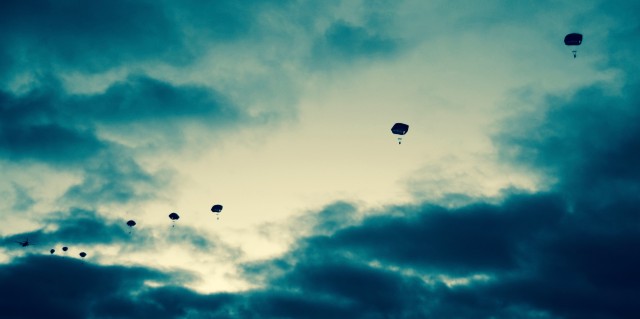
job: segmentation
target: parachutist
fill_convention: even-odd
[[[130,229],[133,228],[136,224],[137,223],[133,220],[129,220],[127,223],[127,226],[131,227],[130,228]],[[129,234],[131,234],[131,230],[129,232]]]
[[[177,220],[180,218],[178,214],[175,212],[171,212],[173,213],[169,214],[169,217],[174,223],[172,226],[172,228],[175,227],[175,222]]]
[[[398,135],[404,135],[408,132],[409,126],[409,125],[402,123],[395,123],[391,129],[392,133]],[[401,143],[402,137],[398,137],[398,141],[400,145]]]
[[[564,41],[565,45],[570,46],[580,46],[583,38],[583,35],[578,33],[570,33],[565,36]],[[575,60],[577,53],[577,48],[576,50],[572,50],[573,55]]]
[[[219,204],[216,204],[212,206],[211,211],[217,214],[217,220],[219,220],[219,215],[221,212],[223,208],[223,206]]]

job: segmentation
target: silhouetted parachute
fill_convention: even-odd
[[[405,135],[408,131],[409,127],[407,124],[401,123],[395,123],[391,129],[392,133],[398,135]],[[398,137],[398,141],[400,145],[403,137]]]
[[[178,214],[175,212],[171,212],[173,213],[169,214],[169,218],[174,222],[180,218]],[[171,226],[173,227],[176,225]]]
[[[127,221],[126,225],[127,223],[127,225],[130,229],[133,228],[136,224],[137,223],[133,220],[128,220],[130,221]],[[129,234],[131,234],[131,230],[129,232]]]
[[[87,254],[84,252],[80,252],[79,256],[83,258],[85,258]]]
[[[50,254],[54,254],[55,253],[55,249],[51,249],[50,252]]]
[[[216,204],[212,206],[211,211],[217,214],[217,219],[219,219],[219,215],[221,212],[223,208],[223,206],[219,204]]]
[[[66,252],[68,250],[68,246],[67,248],[66,246],[61,249]]]
[[[570,46],[578,46],[582,43],[583,35],[578,33],[570,33],[565,36],[564,41],[565,45]],[[577,48],[573,50],[572,51],[574,58],[576,58],[577,50]]]

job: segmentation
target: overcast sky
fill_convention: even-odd
[[[640,4],[636,1],[511,1],[333,0],[327,1],[7,0],[0,8],[0,318],[443,318],[600,319],[640,317],[640,255],[640,59]],[[573,31],[585,35],[575,58],[562,39]],[[401,146],[389,129],[396,121],[410,124]],[[209,210],[214,203],[225,206],[219,217]],[[180,220],[170,221],[169,213],[178,212]],[[125,224],[131,218],[138,224],[131,229]]]

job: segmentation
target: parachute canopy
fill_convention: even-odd
[[[392,133],[394,134],[401,135],[405,135],[408,131],[409,127],[407,124],[401,123],[395,123],[391,129]]]
[[[570,46],[576,46],[581,44],[583,37],[583,35],[578,33],[570,33],[565,36],[564,41],[565,45]]]
[[[222,211],[223,207],[222,205],[218,204],[214,205],[213,206],[211,209],[212,212],[216,213],[220,213]]]
[[[565,36],[564,41],[565,45],[570,46],[579,46],[581,43],[583,38],[582,34],[576,33],[570,33]],[[577,49],[574,48],[572,52],[575,59],[577,54]]]
[[[178,214],[174,212],[173,211],[170,215],[169,213],[169,217],[171,220],[175,220],[174,221],[179,219],[180,218]]]
[[[136,224],[137,223],[133,220],[129,220],[127,223],[128,226],[131,227],[135,226]]]
[[[87,254],[84,252],[82,252],[78,255],[83,258],[86,257]]]

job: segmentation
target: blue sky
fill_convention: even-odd
[[[132,318],[637,318],[640,312],[633,297],[640,292],[640,259],[634,252],[640,243],[640,142],[638,4],[632,1],[483,1],[161,1],[70,1],[5,1],[0,7],[0,236],[1,318]],[[561,40],[571,31],[585,34],[576,59]],[[400,146],[389,129],[398,121],[411,126]],[[225,205],[219,219],[209,209],[216,203]],[[167,215],[178,211],[181,219],[173,223]],[[15,242],[28,239],[35,245],[24,247]],[[138,223],[132,230],[125,225],[130,218]]]

